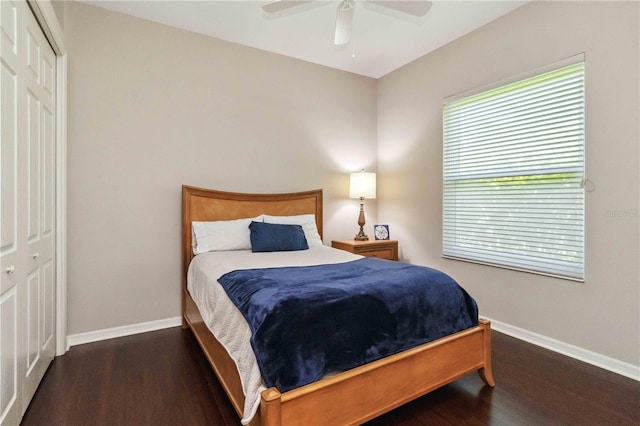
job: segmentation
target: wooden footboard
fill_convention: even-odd
[[[275,388],[266,389],[261,396],[261,426],[298,425],[357,425],[378,416],[474,371],[480,372],[483,379],[490,387],[495,385],[491,372],[490,345],[490,322],[481,319],[480,325],[404,352],[353,369],[335,376],[282,394]]]
[[[359,424],[378,416],[476,370],[486,384],[493,387],[494,383],[491,366],[491,335],[490,322],[482,319],[478,326],[356,368],[282,394],[273,387],[262,392],[260,410],[251,421],[251,426],[336,425],[352,425]],[[245,398],[234,362],[223,347],[209,331],[191,297],[186,293],[186,309],[184,319],[194,334],[239,416],[242,417]]]

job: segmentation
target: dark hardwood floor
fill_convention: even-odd
[[[53,361],[24,417],[22,425],[66,425],[239,425],[239,420],[190,331],[174,328],[160,331],[72,347],[69,352]],[[484,386],[477,374],[470,375],[369,422],[371,426],[410,425],[640,425],[640,383],[493,331],[493,369],[497,386],[492,389]]]

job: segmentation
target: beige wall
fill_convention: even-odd
[[[640,309],[639,232],[639,31],[637,3],[559,2],[534,2],[376,81],[155,24],[70,1],[64,9],[65,38],[69,54],[69,210],[68,322],[70,334],[179,316],[179,247],[180,187],[183,183],[232,191],[271,192],[325,188],[325,242],[354,234],[358,205],[347,199],[348,173],[362,167],[379,172],[378,211],[375,202],[367,204],[368,226],[375,221],[390,224],[392,237],[400,239],[402,256],[415,263],[435,266],[453,275],[477,298],[483,315],[638,366]],[[587,195],[587,278],[584,284],[441,259],[441,100],[447,96],[535,69],[581,52],[587,53],[587,171],[597,190]]]
[[[390,224],[392,234],[400,239],[403,257],[414,263],[434,266],[451,274],[477,299],[482,314],[496,320],[596,352],[635,365],[639,365],[640,332],[639,219],[639,74],[639,4],[635,2],[534,2],[382,78],[378,83],[378,152],[379,188],[378,221]],[[586,165],[588,178],[594,182],[597,189],[586,197],[586,283],[580,283],[449,260],[441,259],[442,191],[442,98],[523,73],[582,52],[586,53]]]
[[[356,234],[358,203],[348,199],[348,173],[364,167],[374,172],[376,164],[376,84],[375,80],[240,46],[74,2],[65,3],[65,35],[69,56],[68,85],[68,330],[71,334],[174,317],[180,314],[180,191],[183,184],[243,192],[283,192],[325,188],[325,241]],[[366,205],[370,217],[376,217],[375,201]]]

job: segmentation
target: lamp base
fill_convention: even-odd
[[[365,219],[363,206],[364,204],[364,199],[362,196],[360,199],[360,209],[359,213],[358,224],[360,228],[359,233],[355,236],[354,240],[357,241],[368,241],[369,239],[367,235],[366,235],[364,231]]]
[[[354,238],[355,241],[368,241],[369,239],[369,237],[362,231],[359,232]]]

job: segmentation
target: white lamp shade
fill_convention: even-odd
[[[350,198],[357,198],[376,199],[376,173],[358,172],[356,173],[351,173],[350,178]]]

